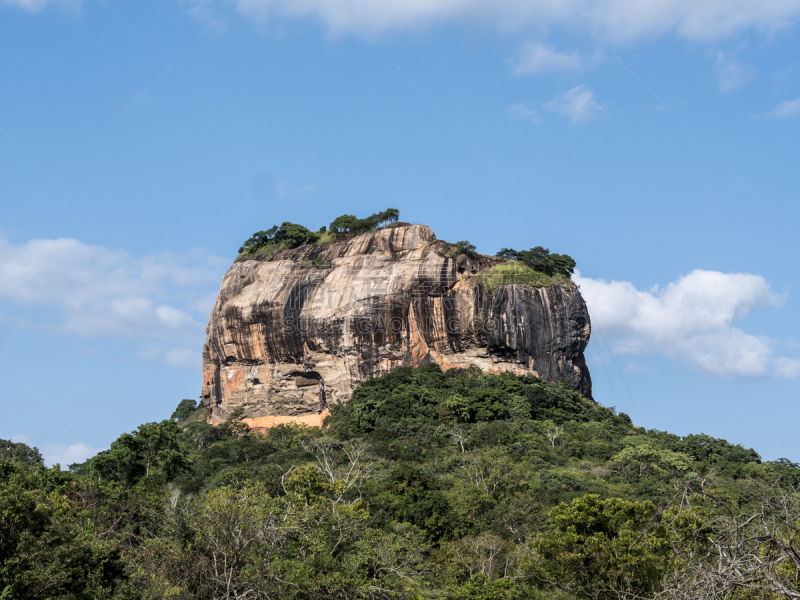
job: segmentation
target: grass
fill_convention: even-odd
[[[184,420],[180,421],[180,425],[185,428],[188,424],[196,422],[201,422],[205,423],[209,415],[209,412],[207,408],[201,404]]]
[[[562,274],[551,276],[533,269],[517,261],[511,261],[483,269],[474,276],[477,281],[485,285],[487,289],[493,291],[502,285],[509,285],[513,284],[531,287],[548,287],[553,284],[557,284],[567,287],[571,287],[575,285],[569,278]]]
[[[265,254],[273,255],[279,250],[289,245],[285,242],[282,243],[274,244],[271,243],[267,245],[260,247],[256,251],[247,253],[240,253],[237,257],[237,259],[242,258],[247,258]]]
[[[444,242],[440,248],[439,247],[439,252],[444,255],[450,257],[458,256],[459,252],[457,246],[448,242]]]
[[[333,236],[330,231],[326,231],[320,234],[320,238],[312,245],[316,246],[321,246],[337,241]]]
[[[289,247],[288,243],[284,242],[276,244],[270,243],[260,248],[253,252],[247,253],[242,253],[237,256],[237,259],[249,258],[265,254],[269,254],[268,258],[270,258],[281,249]],[[320,234],[320,236],[318,240],[311,245],[315,246],[322,246],[337,241],[329,231],[327,231]]]

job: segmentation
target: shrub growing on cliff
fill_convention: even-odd
[[[573,274],[576,263],[570,256],[552,253],[548,249],[538,246],[529,250],[519,251],[512,249],[504,248],[495,255],[499,257],[519,261],[533,269],[544,273],[550,276],[558,274],[562,274],[568,277]]]
[[[280,227],[275,226],[265,231],[261,231],[257,232],[242,245],[239,250],[239,254],[251,255],[271,246],[278,247],[296,247],[303,244],[310,244],[315,242],[320,238],[320,233],[311,231],[303,226],[289,222],[283,222]]]
[[[467,255],[472,255],[476,253],[476,246],[467,240],[456,241],[456,244],[445,243],[441,251],[446,255],[450,256]]]
[[[399,210],[393,208],[389,208],[384,211],[372,214],[368,217],[361,219],[349,214],[342,215],[336,218],[330,225],[329,229],[335,236],[340,237],[350,234],[357,234],[362,233],[376,229],[382,225],[398,221],[399,217]]]
[[[548,287],[554,283],[564,286],[569,286],[573,285],[569,277],[561,273],[551,276],[541,271],[535,270],[523,263],[517,261],[485,267],[476,276],[477,281],[490,290],[494,290],[500,286],[507,285],[522,285],[532,287]]]

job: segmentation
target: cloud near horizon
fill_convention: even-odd
[[[616,352],[629,355],[650,354],[685,359],[695,369],[720,378],[775,375],[791,379],[800,375],[800,359],[774,355],[779,342],[765,336],[749,334],[735,324],[756,309],[783,305],[784,298],[771,292],[769,284],[760,275],[744,274],[730,274],[712,271],[695,270],[659,290],[641,291],[629,282],[600,280],[582,277],[578,272],[574,278],[587,302],[593,321]]]
[[[53,330],[63,334],[74,334],[84,337],[134,337],[151,343],[149,353],[138,357],[162,362],[172,367],[185,368],[200,365],[186,347],[194,347],[204,339],[205,321],[213,304],[222,274],[227,266],[227,260],[212,256],[201,268],[195,268],[208,256],[202,249],[182,253],[162,252],[132,260],[119,251],[85,244],[75,239],[40,239],[17,245],[0,238],[0,311],[6,314],[6,321],[16,321],[18,327]],[[32,307],[48,309],[27,314]],[[173,294],[173,301],[167,301],[167,294]],[[160,349],[157,354],[151,350],[156,347]]]
[[[40,450],[45,463],[48,467],[52,467],[57,464],[61,465],[62,470],[66,470],[69,465],[83,462],[99,453],[105,448],[93,448],[81,442],[70,445],[60,443],[52,443],[43,445]]]

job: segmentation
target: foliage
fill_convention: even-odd
[[[329,225],[329,231],[339,238],[349,234],[358,234],[373,230],[385,224],[390,223],[397,222],[399,218],[399,210],[391,208],[389,208],[384,211],[373,214],[366,218],[360,219],[352,215],[347,214],[339,216]]]
[[[477,249],[475,245],[466,240],[462,240],[453,244],[445,243],[441,251],[448,256],[469,255],[474,255]]]
[[[498,257],[519,261],[532,269],[546,274],[552,276],[559,274],[569,277],[573,274],[576,263],[570,256],[551,253],[546,249],[540,246],[528,250],[518,251],[506,248],[501,249],[497,254]]]
[[[20,471],[7,467],[13,463],[7,463],[5,468],[0,464],[0,573],[0,597],[10,600],[42,600],[53,598],[83,600],[132,598],[134,594],[125,574],[126,564],[118,544],[106,537],[98,527],[108,524],[108,505],[104,505],[107,495],[91,483],[75,481],[73,477],[55,469],[50,470],[40,465]],[[87,502],[98,501],[91,510],[87,510]]]
[[[611,469],[627,480],[639,480],[648,475],[654,474],[663,478],[679,472],[687,471],[690,464],[690,459],[688,455],[660,447],[652,440],[644,436],[631,436],[625,440],[626,447],[612,458],[609,464]]]
[[[780,598],[798,587],[798,495],[788,487],[800,477],[800,466],[786,459],[764,463],[754,451],[703,434],[684,437],[635,427],[627,416],[583,398],[565,383],[549,384],[536,377],[485,374],[476,368],[444,371],[435,365],[419,369],[403,368],[361,384],[347,403],[333,405],[328,430],[280,424],[264,434],[252,432],[237,411],[217,427],[205,422],[206,409],[183,400],[171,418],[122,435],[106,451],[67,472],[43,467],[34,448],[17,448],[0,461],[0,598],[7,599],[192,599],[255,598],[562,600],[626,598]]]
[[[380,378],[373,378],[362,383],[355,391],[350,401],[333,407],[332,432],[342,436],[352,436],[371,432],[378,428],[390,428],[398,424],[423,423],[434,425],[441,423],[471,423],[509,418],[513,412],[542,420],[551,419],[559,423],[568,420],[607,420],[613,417],[611,412],[596,405],[568,387],[550,385],[535,377],[517,377],[508,373],[498,376],[482,374],[476,367],[467,372],[455,370],[443,372],[437,364],[417,369],[408,367],[396,369]]]
[[[617,498],[602,499],[595,495],[590,494],[574,500],[571,504],[563,503],[551,510],[544,531],[534,537],[531,545],[535,555],[530,567],[534,576],[551,586],[567,590],[582,598],[599,598],[612,596],[615,591],[645,597],[654,591],[671,566],[672,552],[664,530],[654,520],[656,509],[649,501],[631,502]]]
[[[558,284],[564,286],[570,286],[574,285],[568,277],[560,273],[556,273],[552,276],[540,271],[535,270],[523,263],[514,261],[491,266],[480,270],[476,276],[477,281],[493,291],[502,285],[523,285],[531,287],[548,287],[553,284]]]
[[[197,402],[192,399],[183,399],[178,405],[170,418],[174,421],[182,421],[188,418],[197,408]]]
[[[8,440],[0,439],[0,460],[5,460],[24,465],[39,465],[43,464],[43,460],[42,456],[36,448],[32,448],[23,443],[16,443]]]
[[[88,462],[88,470],[103,479],[133,485],[145,478],[157,473],[168,481],[188,466],[188,462],[178,443],[178,437],[180,430],[172,419],[156,423],[143,424],[131,434],[123,434],[112,444],[109,450],[101,452]]]
[[[268,230],[255,232],[239,249],[239,255],[250,256],[281,248],[292,248],[306,244],[319,244],[344,235],[361,233],[375,229],[386,223],[396,222],[399,218],[399,210],[390,208],[363,219],[359,219],[352,215],[341,215],[332,222],[329,229],[325,225],[315,232],[310,230],[303,226],[289,222],[283,222],[279,228],[276,224]]]
[[[253,254],[266,246],[275,244],[275,235],[278,229],[278,225],[276,225],[265,231],[259,231],[255,233],[247,240],[243,244],[239,249],[239,254]]]
[[[254,234],[239,248],[239,253],[245,255],[251,255],[256,254],[265,249],[273,248],[286,247],[293,248],[305,244],[311,244],[315,242],[319,239],[321,232],[313,232],[301,225],[288,222],[283,222],[280,227],[275,226],[265,231],[259,231]]]

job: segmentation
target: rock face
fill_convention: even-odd
[[[424,366],[436,361],[445,369],[475,365],[488,372],[508,371],[539,376],[550,383],[566,377],[572,387],[591,399],[591,380],[583,355],[590,336],[590,320],[584,300],[575,285],[534,288],[512,284],[488,288],[477,273],[483,268],[503,261],[492,257],[447,256],[441,252],[444,245],[427,226],[413,225],[382,229],[324,246],[304,246],[237,260],[223,278],[221,289],[207,327],[203,358],[204,380],[201,394],[215,424],[240,407],[248,418],[306,415],[318,409],[318,382],[323,379],[329,404],[347,400],[358,383],[401,366]]]

